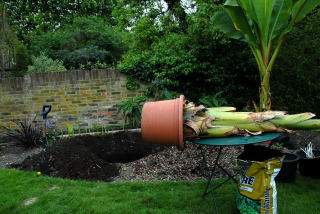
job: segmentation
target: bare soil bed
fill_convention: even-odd
[[[105,135],[89,135],[64,138],[49,146],[46,150],[45,157],[41,151],[41,148],[35,148],[26,150],[15,144],[9,145],[5,147],[0,147],[0,168],[16,168],[24,170],[39,171],[43,162],[43,156],[47,161],[47,172],[49,176],[53,176],[74,179],[81,179],[99,181],[125,181],[142,180],[147,181],[205,179],[207,176],[210,168],[213,164],[213,159],[217,153],[217,147],[202,146],[187,142],[185,151],[180,151],[174,147],[167,147],[144,143],[140,133],[134,132],[121,131],[116,133]],[[307,132],[302,132],[300,136],[283,135],[277,140],[284,142],[287,149],[294,150],[306,145],[311,140],[319,150],[320,141],[320,137],[319,133]],[[243,150],[242,146],[232,146],[224,148],[223,155],[220,160],[220,164],[232,171],[236,168],[236,158]],[[207,163],[203,165],[202,154],[206,157]],[[215,177],[226,176],[221,173],[216,172]]]

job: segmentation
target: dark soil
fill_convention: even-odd
[[[172,180],[185,180],[206,179],[213,165],[214,158],[217,153],[217,147],[196,145],[187,141],[185,151],[180,151],[175,147],[166,147],[144,143],[140,133],[136,132],[131,132],[121,131],[116,133],[105,135],[98,135],[94,136],[90,135],[64,138],[49,146],[46,153],[48,166],[46,168],[49,176],[54,176],[73,179],[80,179],[100,181],[133,181],[138,180],[149,181]],[[42,160],[41,148],[26,149],[16,144],[7,143],[9,146],[0,146],[0,168],[8,168],[8,166],[25,170],[37,171],[41,170],[40,164]],[[315,149],[320,149],[320,132],[302,132],[297,136],[284,134],[274,141],[285,144],[282,150],[291,152],[306,146],[309,142],[313,143]],[[224,147],[223,154],[220,158],[220,165],[232,172],[236,169],[236,159],[243,151],[243,146],[231,146]],[[214,173],[215,178],[226,176],[220,170]],[[205,165],[202,161],[203,154],[207,161]],[[249,157],[252,159],[261,157]]]
[[[71,137],[63,139],[50,146],[46,149],[45,158],[47,161],[47,166],[44,169],[42,163],[46,163],[46,161],[43,161],[44,154],[40,153],[27,158],[21,164],[11,166],[25,170],[40,171],[44,172],[51,176],[75,179],[80,179],[106,181],[111,181],[113,177],[119,175],[120,163],[125,163],[133,161],[149,155],[162,149],[162,147],[144,143],[140,133],[128,132],[123,131],[112,134],[104,135],[98,135],[94,136],[90,135]]]

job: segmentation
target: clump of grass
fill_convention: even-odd
[[[15,123],[17,128],[13,128],[3,127],[4,131],[3,135],[8,138],[15,141],[20,144],[28,148],[33,146],[40,145],[41,141],[42,134],[41,129],[38,125],[36,121],[37,114],[32,120],[26,120],[28,119],[22,120],[17,120],[13,122]]]

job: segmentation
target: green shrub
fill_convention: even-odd
[[[128,41],[131,42],[130,49],[124,56],[118,67],[123,72],[143,81],[151,82],[157,78],[162,79],[165,87],[169,90],[185,94],[189,100],[196,101],[201,97],[208,95],[214,96],[215,91],[222,91],[226,92],[224,95],[227,102],[241,108],[245,106],[249,100],[256,100],[258,93],[258,79],[254,59],[246,45],[239,42],[228,39],[221,33],[217,31],[211,22],[209,14],[207,10],[211,10],[210,15],[216,9],[210,5],[205,5],[199,8],[199,12],[190,16],[188,28],[186,33],[176,32],[170,32],[170,26],[157,27],[156,21],[146,21],[147,18],[138,21],[138,25],[132,29],[133,33]]]
[[[107,64],[107,65],[112,66],[118,61],[125,50],[122,40],[123,34],[117,32],[102,19],[97,17],[80,17],[74,20],[74,22],[59,29],[54,32],[49,32],[33,38],[31,45],[31,49],[36,56],[43,52],[51,58],[62,60],[67,68],[79,68],[91,63],[94,64],[98,62]]]
[[[128,124],[130,128],[135,128],[140,127],[141,121],[141,116],[143,103],[148,99],[145,97],[131,97],[133,98],[128,98],[128,99],[117,104],[119,114],[120,112],[125,120],[125,124]]]
[[[140,88],[140,86],[139,82],[135,79],[129,76],[127,78],[126,84],[126,88],[129,90],[135,90]]]
[[[63,62],[59,60],[54,60],[48,57],[44,54],[43,53],[39,55],[41,56],[35,57],[34,55],[32,58],[32,65],[28,66],[28,68],[27,72],[30,73],[49,72],[66,71],[66,69],[63,65]]]
[[[89,61],[88,63],[84,64],[80,64],[79,69],[85,70],[96,69],[105,69],[110,67],[110,66],[103,62],[98,61],[95,63],[93,63]]]
[[[80,65],[83,65],[84,69],[92,69],[92,65],[96,64],[98,62],[104,62],[109,65],[113,63],[114,60],[111,58],[113,58],[110,52],[108,51],[99,49],[97,46],[89,46],[87,47],[75,50],[65,55],[63,59],[65,66],[71,68],[80,68]]]
[[[179,93],[169,90],[166,86],[166,82],[165,80],[160,78],[157,78],[151,82],[151,87],[146,88],[144,91],[145,96],[152,98],[155,100],[166,100],[173,99],[179,97]]]
[[[202,97],[197,101],[202,104],[206,107],[212,107],[227,106],[228,104],[227,100],[222,96],[223,92],[219,92],[212,95],[207,95],[203,97]]]

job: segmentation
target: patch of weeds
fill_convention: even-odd
[[[74,128],[73,124],[65,122],[66,123],[64,123],[67,128],[68,135],[70,136],[74,136]]]

